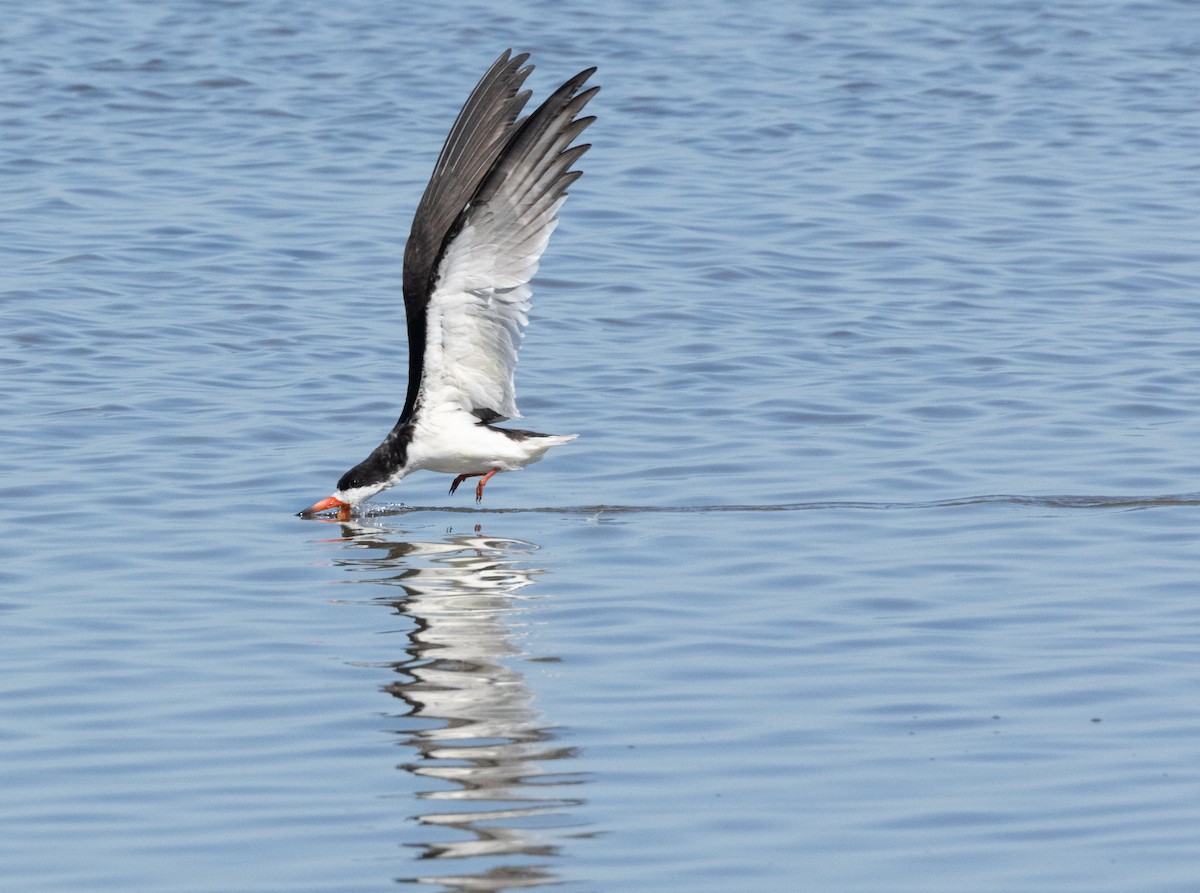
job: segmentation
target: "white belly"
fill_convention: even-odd
[[[470,474],[485,473],[494,469],[513,471],[540,460],[549,449],[574,439],[576,435],[557,436],[553,435],[515,439],[482,424],[472,415],[457,407],[442,407],[422,415],[409,445],[407,465],[410,471],[420,469],[451,474]]]

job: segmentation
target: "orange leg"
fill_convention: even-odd
[[[493,468],[492,470],[482,476],[476,487],[476,501],[477,503],[481,502],[485,484],[502,469],[497,468]]]

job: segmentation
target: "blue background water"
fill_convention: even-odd
[[[363,891],[384,889],[634,891],[1194,891],[1200,881],[1200,495],[1200,230],[1200,44],[1196,3],[523,3],[50,3],[9,8],[0,35],[0,215],[4,536],[0,538],[0,880],[19,891]],[[583,66],[600,65],[591,150],[541,272],[517,385],[530,427],[583,435],[530,470],[491,482],[482,512],[435,474],[410,478],[358,525],[304,523],[292,514],[322,495],[394,422],[405,386],[399,257],[411,214],[450,121],[485,66],[506,46],[533,51],[539,97]]]

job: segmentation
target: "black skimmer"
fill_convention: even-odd
[[[339,479],[335,493],[298,513],[305,518],[329,511],[348,521],[354,508],[419,469],[455,475],[450,494],[467,478],[477,477],[476,502],[481,501],[485,484],[497,473],[518,470],[541,459],[550,448],[571,441],[578,435],[549,435],[495,425],[520,416],[515,403],[514,371],[530,304],[530,282],[554,228],[568,188],[583,172],[570,169],[590,145],[573,143],[595,117],[577,117],[599,87],[582,88],[596,68],[586,69],[567,81],[527,117],[519,117],[531,93],[520,88],[534,66],[525,64],[529,54],[499,56],[471,93],[449,133],[414,218],[403,261],[403,290],[409,345],[408,393],[399,420],[378,448]]]

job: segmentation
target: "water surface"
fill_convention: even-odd
[[[757,891],[1193,891],[1200,816],[1198,684],[1200,295],[1200,115],[1194,4],[1081,3],[585,4],[133,4],[58,0],[11,12],[0,37],[0,222],[4,535],[0,540],[0,876],[11,889],[231,893],[386,890]],[[303,522],[293,513],[323,495],[391,426],[402,402],[406,351],[398,280],[409,218],[453,115],[487,64],[507,46],[534,52],[537,96],[585,66],[600,65],[593,143],[540,273],[517,385],[529,427],[583,436],[523,473],[494,479],[480,509],[439,475],[415,475],[354,524]]]

